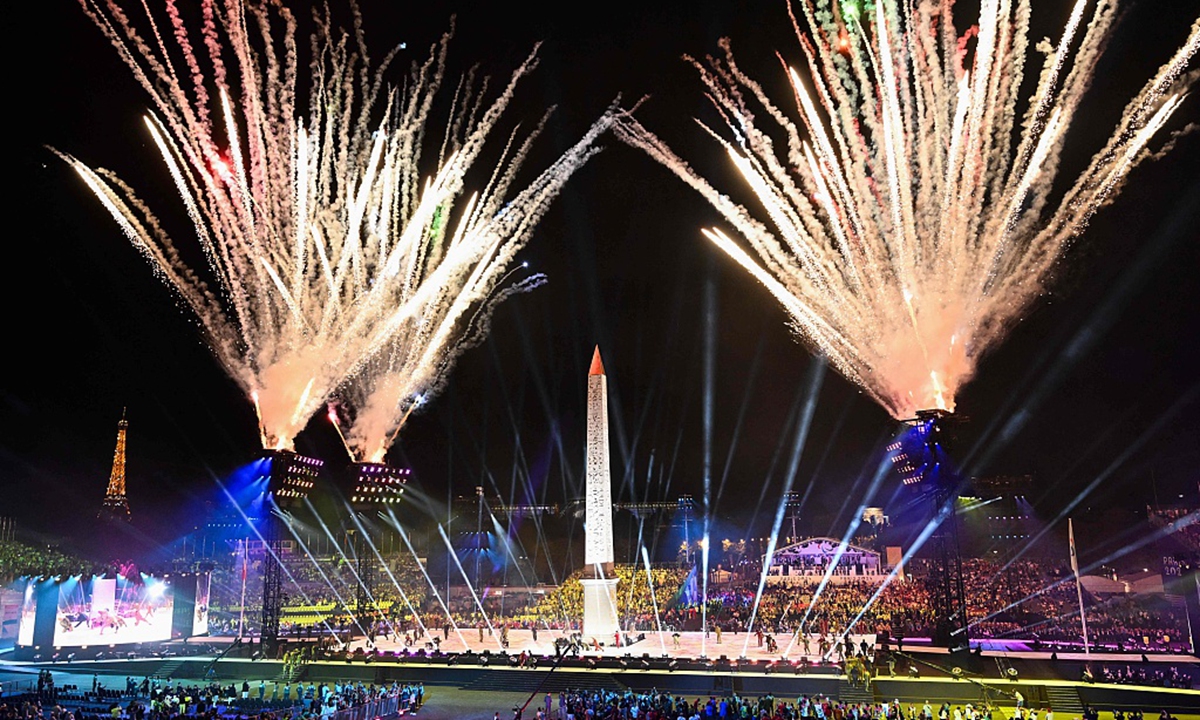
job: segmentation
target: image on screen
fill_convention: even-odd
[[[119,576],[115,578],[94,577],[89,579],[77,578],[66,580],[60,585],[58,608],[53,642],[54,646],[76,646],[118,644],[163,641],[170,639],[173,609],[173,595],[169,584],[162,579],[144,576],[129,578]]]
[[[205,573],[196,576],[196,589],[192,631],[192,635],[203,635],[208,633],[208,613],[210,586],[210,575]]]
[[[19,622],[17,644],[24,646],[32,646],[36,619],[37,601],[37,580],[31,580],[26,583]]]

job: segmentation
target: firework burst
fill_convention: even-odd
[[[957,390],[970,378],[980,357],[998,342],[1043,289],[1055,261],[1098,209],[1113,198],[1132,167],[1150,154],[1148,143],[1178,108],[1196,73],[1185,72],[1200,43],[1200,19],[1192,25],[1186,42],[1129,103],[1105,145],[1055,203],[1053,192],[1066,132],[1076,117],[1117,12],[1112,2],[1077,0],[1058,44],[1038,44],[1045,57],[1032,97],[1020,98],[1028,49],[1029,1],[983,0],[978,25],[961,35],[956,32],[949,2],[884,0],[871,5],[802,0],[801,15],[812,32],[804,33],[792,15],[808,73],[787,68],[798,122],[738,66],[725,40],[722,57],[693,62],[726,128],[705,128],[722,146],[758,202],[752,212],[720,192],[628,113],[613,127],[625,141],[646,151],[705,197],[742,238],[739,242],[717,227],[702,232],[761,283],[787,310],[798,335],[899,419],[926,408],[953,410]]]
[[[528,143],[502,161],[481,201],[463,213],[458,231],[445,232],[454,201],[464,192],[466,176],[510,102],[518,82],[536,67],[536,49],[496,93],[488,95],[486,80],[465,79],[458,85],[452,116],[443,129],[431,125],[434,100],[445,79],[448,35],[433,46],[427,60],[414,64],[401,90],[390,88],[383,78],[397,51],[374,64],[367,52],[356,8],[352,31],[338,28],[327,9],[315,13],[308,65],[301,66],[296,19],[282,3],[245,0],[201,0],[199,30],[192,30],[173,0],[167,0],[165,21],[148,12],[136,24],[115,0],[80,0],[87,14],[104,32],[152,100],[146,125],[190,218],[206,266],[198,271],[188,266],[150,208],[116,175],[63,155],[196,319],[214,355],[255,404],[264,448],[286,448],[334,390],[365,369],[392,367],[397,345],[416,340],[425,364],[410,372],[437,376],[425,366],[448,367],[445,360],[486,325],[456,322],[472,306],[484,319],[492,301],[512,291],[492,291],[547,203],[592,152],[591,142],[604,127],[603,119],[526,192],[503,197]],[[435,322],[440,332],[414,335],[412,325]],[[428,139],[443,140],[435,153],[425,152]],[[428,378],[409,387],[437,386]],[[309,77],[307,91],[300,90],[300,77]],[[434,169],[422,177],[423,163]]]

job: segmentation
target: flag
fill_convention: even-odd
[[[1073,531],[1073,523],[1070,517],[1068,521],[1069,543],[1069,548],[1071,567],[1073,572],[1078,580],[1079,575],[1079,569],[1076,548]]]

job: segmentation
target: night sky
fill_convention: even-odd
[[[819,397],[797,475],[798,488],[814,483],[805,516],[812,533],[841,532],[852,509],[842,503],[864,484],[896,422],[792,339],[783,313],[766,291],[701,237],[699,228],[720,223],[716,211],[644,155],[606,136],[603,152],[571,180],[520,257],[551,278],[548,286],[508,301],[496,314],[491,338],[462,357],[446,392],[410,421],[390,459],[413,467],[423,489],[436,498],[472,493],[476,484],[509,499],[516,475],[528,473],[539,499],[575,498],[582,475],[585,381],[593,346],[599,342],[609,376],[616,495],[655,499],[702,493],[706,446],[702,420],[706,391],[712,400],[711,466],[719,519],[762,528],[777,502],[794,435],[794,408],[818,377]],[[119,173],[186,239],[186,220],[139,119],[147,101],[115,53],[72,0],[16,4],[10,28],[8,101],[17,161],[10,168],[6,277],[2,287],[8,336],[0,443],[0,516],[16,517],[24,531],[88,542],[82,517],[94,517],[107,482],[117,421],[128,406],[128,489],[135,520],[150,537],[166,538],[217,489],[213,481],[256,455],[257,436],[252,408],[204,347],[192,325],[78,178],[45,147],[53,146]],[[1050,518],[1094,480],[1101,481],[1074,514],[1095,519],[1106,508],[1196,502],[1200,470],[1200,134],[1190,133],[1165,158],[1139,166],[1118,201],[1102,211],[1059,266],[1052,290],[984,362],[957,402],[968,423],[958,453],[975,475],[1033,475],[1037,510]],[[628,105],[647,95],[638,117],[710,177],[729,178],[727,162],[690,117],[714,120],[693,70],[680,56],[716,52],[720,37],[730,36],[739,62],[789,108],[776,51],[793,64],[802,59],[782,1],[554,4],[363,2],[368,46],[379,56],[393,43],[407,42],[399,70],[424,53],[457,12],[450,62],[454,74],[473,64],[504,78],[539,40],[541,67],[522,86],[502,128],[535,121],[549,104],[560,108],[526,168],[537,171],[578,136],[620,94]],[[1123,2],[1125,13],[1070,137],[1062,178],[1070,178],[1102,143],[1127,100],[1184,39],[1200,3]],[[298,448],[340,464],[346,459],[328,423],[318,418],[298,440]],[[1070,9],[1063,0],[1035,0],[1032,36],[1058,35]],[[1200,100],[1192,96],[1178,112],[1169,129],[1200,121]],[[706,325],[711,331],[711,384],[706,390]],[[969,2],[959,7],[960,24],[975,13]]]

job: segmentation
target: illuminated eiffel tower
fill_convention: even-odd
[[[125,449],[128,424],[125,418],[125,409],[118,424],[118,434],[110,478],[99,516],[105,518],[130,522],[130,511],[126,494]]]

